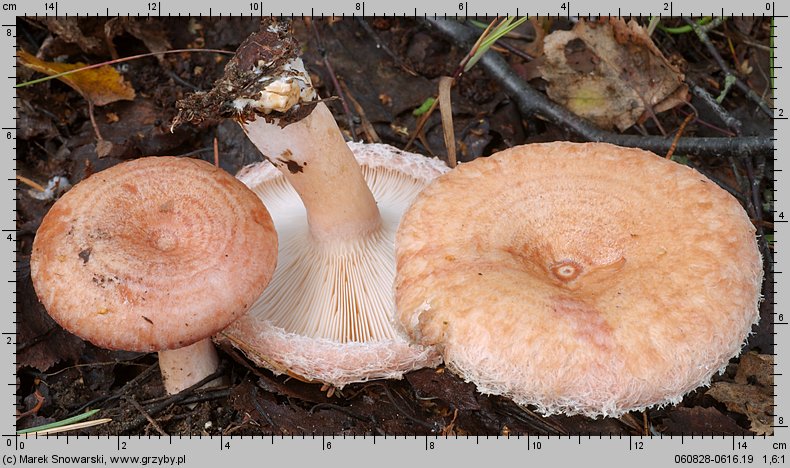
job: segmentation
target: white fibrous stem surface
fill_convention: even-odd
[[[275,123],[268,123],[262,118],[241,124],[245,133],[266,158],[278,168],[298,194],[306,208],[310,231],[316,241],[325,242],[334,239],[352,239],[363,233],[370,233],[380,228],[381,219],[376,202],[367,185],[354,155],[345,142],[332,114],[323,103],[318,103],[310,115],[299,121],[282,128]]]
[[[179,349],[159,351],[159,363],[165,388],[168,394],[176,394],[216,372],[219,365],[219,359],[213,343],[207,338],[191,345]]]

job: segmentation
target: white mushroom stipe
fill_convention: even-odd
[[[183,348],[159,351],[158,356],[164,386],[167,394],[175,394],[197,383],[217,371],[220,361],[215,348],[210,339],[206,338]],[[204,385],[207,387],[215,386],[221,383],[220,377]]]
[[[311,232],[306,211],[300,197],[279,170],[266,161],[246,168],[237,176],[258,195],[271,212],[280,240],[277,268],[270,284],[247,315],[221,333],[260,365],[309,380],[317,380],[341,387],[348,383],[370,379],[399,377],[406,371],[438,364],[439,358],[430,348],[410,344],[405,334],[394,321],[394,301],[392,288],[395,272],[393,240],[402,214],[425,184],[448,169],[440,161],[397,150],[389,146],[348,143],[362,169],[362,173],[376,201],[381,217],[380,226],[363,235],[318,237]]]

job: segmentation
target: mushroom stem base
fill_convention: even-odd
[[[180,349],[162,351],[158,352],[161,372],[165,388],[168,394],[176,394],[200,381],[215,372],[219,366],[219,358],[215,348],[210,339],[205,339]],[[219,378],[207,384],[206,387],[215,386],[222,382]]]

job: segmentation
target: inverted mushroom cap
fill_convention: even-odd
[[[247,168],[237,176],[259,195],[271,212],[280,240],[278,265],[271,283],[246,315],[223,331],[220,336],[226,338],[257,363],[274,371],[338,386],[369,379],[398,377],[410,370],[438,364],[441,360],[433,350],[411,343],[395,321],[393,286],[395,272],[394,235],[402,214],[419,191],[432,179],[449,169],[440,161],[401,151],[387,145],[349,143],[381,213],[382,227],[374,233],[344,241],[315,239],[311,234],[304,206],[298,195],[279,170],[266,161]]]
[[[147,352],[184,347],[214,334],[245,312],[269,281],[276,262],[277,240],[272,221],[266,209],[253,193],[231,175],[205,162],[188,158],[148,157],[120,164],[92,176],[79,183],[54,204],[43,220],[34,241],[31,259],[31,274],[37,294],[50,315],[64,328],[104,348]]]
[[[729,194],[692,169],[639,150],[600,144],[551,143],[520,146],[465,164],[427,186],[404,216],[397,237],[396,301],[400,321],[419,343],[438,346],[448,366],[467,380],[475,382],[481,392],[506,395],[518,403],[536,405],[541,412],[616,416],[632,410],[679,401],[685,393],[707,383],[741,348],[743,341],[758,318],[762,267],[752,224],[739,203]]]

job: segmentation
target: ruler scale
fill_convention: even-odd
[[[788,460],[788,421],[787,344],[790,331],[784,292],[788,283],[782,271],[787,264],[783,250],[787,237],[784,191],[790,190],[784,176],[790,131],[786,67],[790,7],[778,2],[759,1],[747,4],[731,0],[686,2],[674,1],[626,1],[557,0],[539,4],[510,1],[391,2],[382,0],[313,2],[294,0],[288,2],[179,0],[117,2],[110,4],[94,0],[31,1],[0,2],[0,64],[4,69],[8,81],[0,87],[0,107],[7,110],[0,115],[0,140],[8,157],[1,159],[0,196],[2,211],[2,232],[7,244],[0,252],[0,271],[4,271],[0,298],[7,312],[0,314],[0,351],[3,357],[0,373],[8,389],[0,394],[8,412],[0,414],[0,443],[3,465],[139,466],[144,465],[192,466],[251,463],[258,465],[294,463],[363,466],[371,465],[400,466],[417,463],[462,464],[501,462],[523,465],[549,464],[561,466],[574,462],[608,466],[658,466],[698,464],[765,466],[784,465]],[[775,362],[773,436],[717,436],[696,434],[639,436],[603,434],[573,434],[566,436],[509,435],[417,436],[406,434],[370,434],[346,435],[312,432],[307,427],[303,434],[244,436],[75,436],[67,433],[35,436],[16,435],[16,418],[10,407],[16,408],[16,312],[17,308],[16,199],[22,196],[16,177],[16,135],[18,129],[16,83],[17,26],[20,17],[84,16],[184,17],[230,16],[253,17],[268,16],[294,16],[482,18],[499,15],[592,18],[601,16],[648,17],[755,16],[772,19],[771,35],[773,110],[774,151],[772,166],[774,173],[774,269],[773,314]]]

